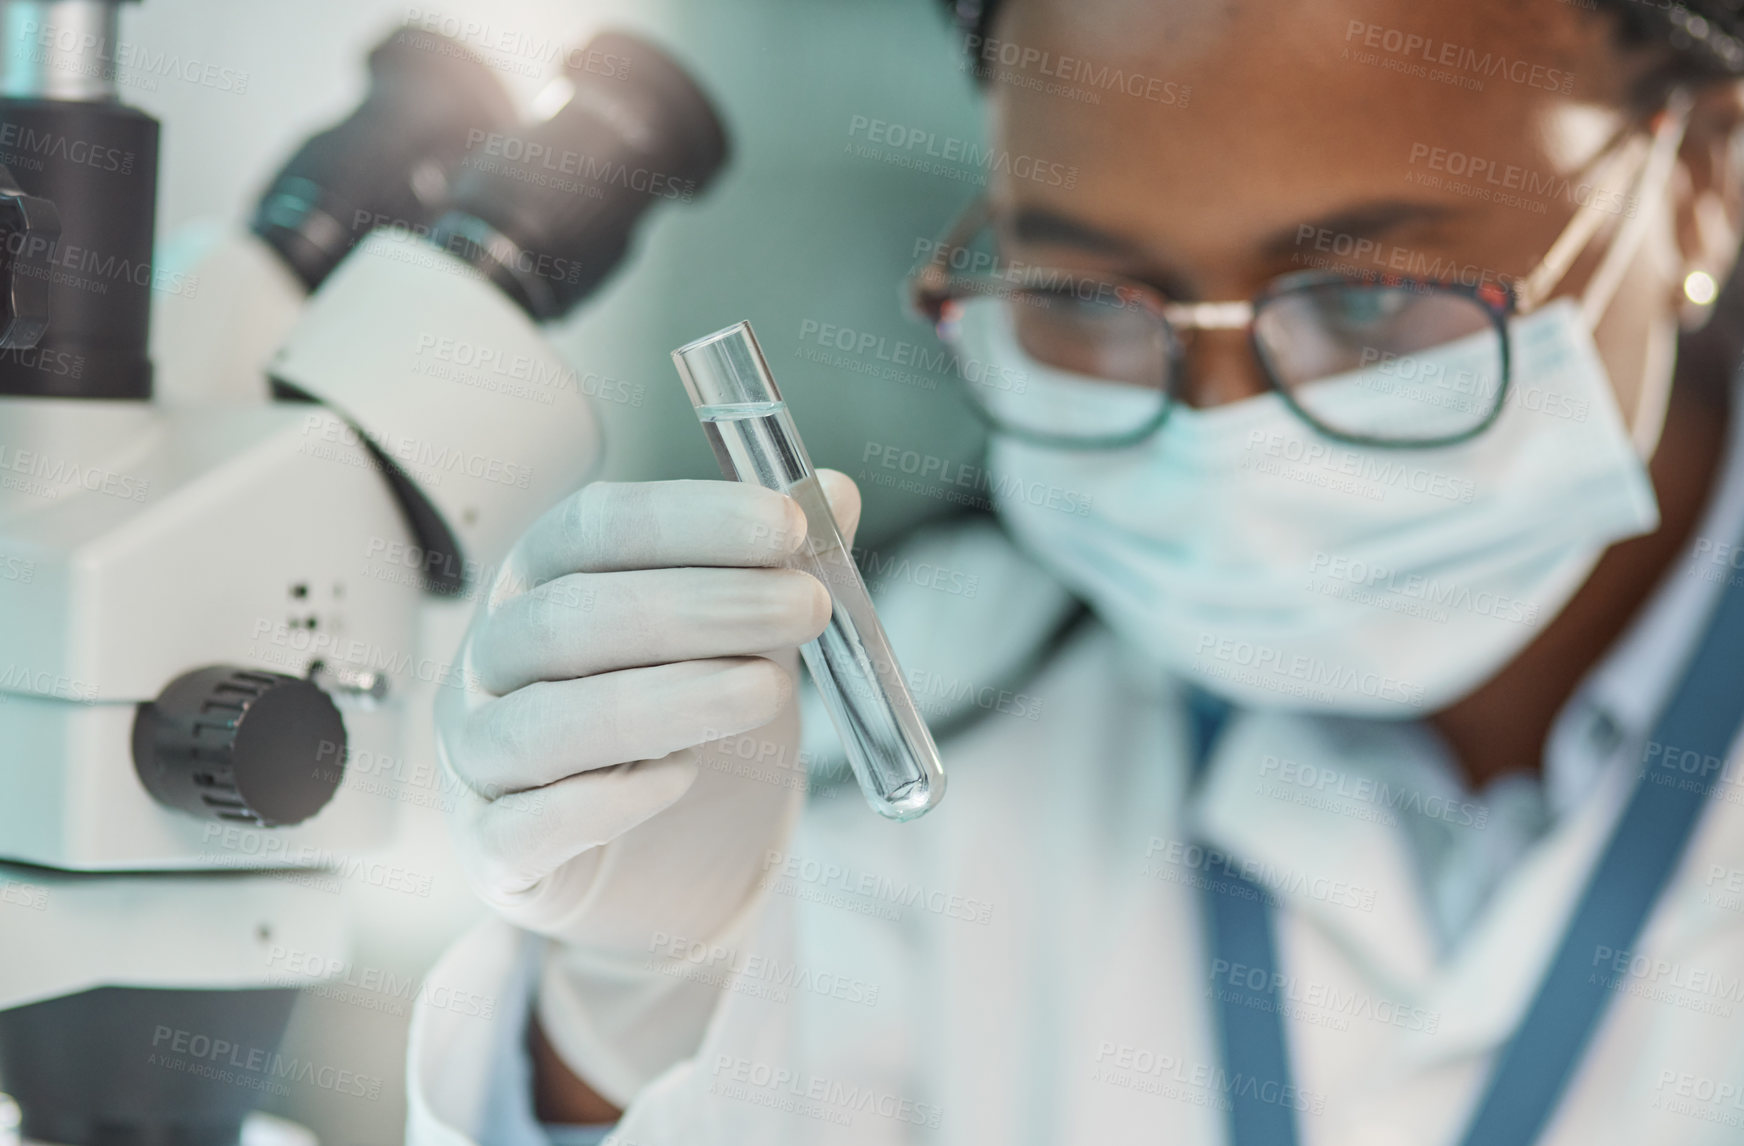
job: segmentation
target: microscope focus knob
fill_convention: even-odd
[[[131,739],[136,770],[146,788],[159,803],[205,818],[270,827],[295,825],[324,808],[340,784],[346,753],[346,733],[340,712],[325,692],[302,678],[232,666],[213,666],[192,671],[171,682],[157,699],[138,706]]]

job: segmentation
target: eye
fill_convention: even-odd
[[[1320,295],[1321,308],[1326,321],[1347,331],[1361,331],[1396,320],[1412,303],[1412,296],[1400,291],[1352,288],[1325,292]]]
[[[1126,303],[1115,290],[1083,289],[1077,291],[1019,292],[1007,301],[1012,325],[1022,349],[1039,362],[1080,375],[1155,388],[1165,385],[1169,346],[1166,329],[1147,309]]]

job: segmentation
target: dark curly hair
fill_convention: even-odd
[[[1744,76],[1744,0],[1684,0],[1675,4],[1662,0],[1591,0],[1595,8],[1615,14],[1619,37],[1628,45],[1646,47],[1659,44],[1671,52],[1667,78],[1685,82]],[[1001,0],[941,0],[960,31],[977,45],[985,42]]]
[[[1647,107],[1668,87],[1744,77],[1744,0],[1577,0],[1614,16],[1618,40],[1626,47],[1664,51],[1664,61],[1642,79],[1634,98]],[[1698,391],[1720,411],[1725,410],[1727,383],[1738,369],[1740,399],[1744,401],[1744,372],[1739,365],[1744,358],[1744,260],[1741,256],[1714,307],[1714,319],[1698,332],[1681,337],[1677,371],[1678,386]],[[974,63],[972,73],[979,83],[989,78],[983,53],[1001,0],[942,0],[943,6],[965,38]]]

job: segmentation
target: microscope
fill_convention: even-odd
[[[1,0],[0,155],[15,183],[0,183],[5,316],[0,316],[0,937],[0,1087],[19,1103],[25,1140],[73,1146],[158,1143],[234,1146],[267,1085],[308,1068],[276,1052],[298,992],[272,977],[269,950],[344,951],[344,926],[314,877],[388,845],[392,807],[346,786],[346,762],[360,752],[392,754],[414,712],[403,697],[452,652],[419,648],[419,610],[479,588],[530,521],[586,480],[599,454],[599,435],[576,371],[551,350],[539,325],[569,315],[619,265],[649,208],[700,194],[728,159],[727,137],[708,98],[665,53],[632,35],[603,34],[585,55],[611,68],[566,66],[538,122],[520,122],[490,71],[453,40],[402,28],[370,56],[371,92],[350,118],[307,142],[268,186],[248,231],[217,244],[186,274],[153,263],[159,124],[117,96],[118,0]],[[420,553],[417,576],[394,581],[357,572],[384,546]]]

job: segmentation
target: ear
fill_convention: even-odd
[[[1683,263],[1682,276],[1701,272],[1710,276],[1716,290],[1728,282],[1735,270],[1744,238],[1744,81],[1723,81],[1703,86],[1695,91],[1689,124],[1679,153],[1680,176],[1674,198],[1675,236]],[[1714,307],[1694,304],[1683,297],[1683,277],[1677,283],[1686,330],[1703,326]]]

